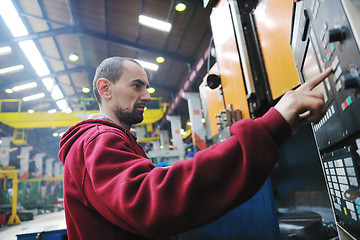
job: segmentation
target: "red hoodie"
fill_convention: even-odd
[[[176,235],[203,225],[210,223],[252,197],[262,186],[278,158],[278,145],[291,135],[290,126],[273,107],[262,117],[255,120],[245,119],[233,124],[230,130],[233,135],[227,140],[196,153],[193,159],[178,161],[168,168],[158,168],[153,165],[137,142],[133,135],[113,122],[101,119],[87,119],[73,126],[63,135],[60,145],[59,157],[64,165],[64,188],[65,208],[68,236],[70,240],[79,239],[132,239],[176,239]]]

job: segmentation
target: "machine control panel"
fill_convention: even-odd
[[[313,90],[323,93],[327,108],[326,113],[319,123],[312,126],[324,172],[324,174],[337,223],[354,237],[360,239],[360,148],[360,33],[359,27],[360,17],[360,2],[349,0],[306,0],[294,2],[291,35],[291,48],[300,80],[304,82],[316,76],[330,66],[334,72]]]

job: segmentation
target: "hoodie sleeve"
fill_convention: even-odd
[[[278,158],[278,145],[291,135],[290,127],[277,111],[273,108],[261,118],[255,120],[245,119],[234,124],[231,128],[232,136],[224,142],[217,144],[197,153],[193,159],[179,161],[168,168],[155,168],[149,159],[143,158],[135,154],[128,140],[124,137],[115,132],[102,133],[90,141],[86,147],[86,164],[88,175],[84,183],[84,190],[86,197],[93,207],[111,222],[126,230],[147,237],[163,237],[177,234],[211,222],[252,197],[262,186]]]

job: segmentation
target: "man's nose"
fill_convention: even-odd
[[[146,90],[148,89],[146,89],[141,99],[143,101],[147,101],[145,102],[151,101],[151,97],[149,92]]]

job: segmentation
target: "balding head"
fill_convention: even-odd
[[[101,78],[105,78],[114,83],[120,79],[126,69],[124,65],[124,62],[128,61],[133,62],[142,67],[138,62],[133,59],[129,58],[121,57],[111,57],[102,61],[100,65],[97,67],[95,75],[93,81],[93,90],[95,97],[99,104],[101,104],[101,97],[97,88],[97,80]]]

